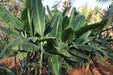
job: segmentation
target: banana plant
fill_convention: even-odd
[[[113,57],[113,55],[108,52],[105,51],[105,53],[107,53],[107,54],[104,54],[103,52],[99,52],[104,49],[103,48],[105,49],[105,47],[102,46],[102,45],[100,45],[94,41],[93,41],[94,37],[96,37],[96,35],[98,35],[98,33],[100,33],[104,26],[105,26],[105,23],[107,22],[107,20],[102,20],[101,22],[98,23],[92,24],[91,25],[87,25],[85,24],[85,17],[82,15],[79,16],[78,19],[75,21],[75,16],[78,16],[74,10],[74,8],[71,14],[71,16],[68,18],[69,17],[63,16],[63,14],[62,15],[63,17],[62,17],[62,24],[65,24],[65,23],[63,23],[63,20],[65,22],[64,20],[66,20],[66,22],[67,24],[65,25],[65,26],[62,25],[62,30],[61,31],[59,30],[59,32],[57,31],[56,30],[58,26],[55,26],[55,29],[53,28],[53,30],[51,30],[51,32],[49,32],[53,34],[54,37],[56,33],[56,39],[58,39],[57,46],[55,46],[53,44],[51,45],[51,44],[49,44],[51,46],[48,48],[47,46],[45,50],[48,51],[51,53],[60,55],[65,58],[66,60],[68,60],[68,61],[74,61],[74,62],[82,62],[83,64],[84,62],[83,63],[81,58],[86,59],[87,61],[90,62],[90,61],[92,59],[91,57],[93,56],[97,56],[105,66],[107,64],[104,61],[103,57],[101,56],[101,53],[110,58],[112,58]],[[92,46],[92,45],[89,44],[96,43],[97,44],[95,48],[95,45]],[[87,55],[87,52],[89,52],[89,54]],[[92,32],[90,30],[94,30]],[[61,35],[61,37],[58,34],[60,34]],[[92,37],[91,39],[89,37]],[[58,33],[57,35],[56,32]],[[67,21],[66,19],[68,19]],[[99,31],[97,32],[97,30]],[[93,35],[93,37],[91,35]],[[57,38],[58,36],[59,38]],[[86,45],[88,43],[88,45]],[[55,50],[57,50],[56,52]],[[89,41],[92,40],[92,41]],[[74,20],[72,21],[72,20]],[[69,45],[71,45],[69,46]],[[50,47],[52,47],[50,48]],[[98,47],[100,47],[98,48]],[[82,57],[80,58],[80,57]],[[65,12],[65,11],[64,11]],[[61,21],[61,20],[60,20]],[[54,24],[55,25],[55,24]],[[67,26],[66,25],[67,25]],[[54,27],[54,26],[53,26]],[[50,28],[50,27],[49,27]],[[60,29],[60,28],[59,28]],[[93,38],[93,39],[92,39]],[[96,38],[95,38],[96,39]],[[49,42],[48,42],[49,43]],[[65,44],[64,44],[65,43]],[[91,53],[90,53],[91,52]],[[77,56],[77,57],[76,57]],[[57,75],[57,74],[56,75]],[[60,75],[60,74],[59,75]]]
[[[42,69],[44,61],[43,60],[44,57],[43,56],[45,53],[48,57],[48,63],[47,61],[48,66],[48,72],[57,75],[62,75],[62,67],[63,63],[67,64],[63,66],[66,68],[69,67],[68,62],[71,62],[71,64],[76,65],[78,62],[83,64],[87,61],[88,62],[93,59],[90,57],[94,55],[96,56],[105,64],[104,60],[101,54],[102,54],[111,58],[113,57],[113,55],[106,51],[106,47],[105,47],[98,43],[95,48],[95,44],[97,44],[97,41],[100,42],[99,40],[93,40],[100,31],[101,33],[102,28],[105,26],[106,20],[101,21],[101,22],[89,25],[88,26],[85,22],[85,18],[83,15],[79,15],[75,10],[75,8],[72,9],[71,15],[69,18],[66,14],[68,10],[67,9],[69,8],[67,8],[62,12],[58,11],[53,15],[50,11],[49,7],[47,6],[48,15],[45,14],[45,8],[42,3],[41,0],[26,0],[25,3],[25,8],[22,13],[21,15],[21,19],[19,20],[11,14],[5,9],[1,6],[0,7],[0,16],[7,24],[10,28],[10,29],[0,26],[0,29],[7,34],[14,37],[14,39],[10,41],[8,45],[6,46],[1,50],[0,57],[4,56],[5,54],[6,53],[10,51],[17,52],[17,56],[23,55],[24,56],[23,59],[27,54],[28,52],[33,51],[31,52],[36,51],[38,50],[40,53],[40,60],[38,61],[40,64],[40,75],[42,74]],[[93,46],[92,43],[95,43]],[[99,30],[98,32],[96,31]]]

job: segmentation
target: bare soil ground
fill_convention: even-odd
[[[17,70],[19,73],[20,69],[20,68],[18,60],[16,58],[16,65],[15,62],[15,57],[8,57],[10,58],[0,59],[0,66],[6,67],[13,71],[13,72],[17,74]],[[4,75],[3,74],[5,70],[0,68],[0,75]]]
[[[87,69],[84,67],[80,68],[75,71],[71,72],[71,74],[69,75],[113,75],[113,61],[107,58],[105,61],[106,61],[107,65],[108,66],[103,65],[99,60],[95,63],[91,63],[89,68]]]

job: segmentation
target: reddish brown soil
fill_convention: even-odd
[[[78,69],[78,70],[72,72],[70,75],[113,75],[113,64],[112,66],[113,62],[113,61],[109,60],[111,59],[106,59],[107,66],[103,65],[100,61],[97,61],[97,63],[91,63],[90,67],[87,69],[83,67]]]
[[[16,58],[16,66],[15,63],[15,57],[8,57],[10,58],[0,59],[0,66],[3,66],[8,68],[14,72],[15,73],[17,73],[17,71],[20,71],[20,68],[18,60]],[[4,70],[0,68],[0,75],[4,75],[2,73],[6,70]]]

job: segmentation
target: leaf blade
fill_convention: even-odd
[[[33,8],[34,6],[33,11],[33,18],[34,26],[35,30],[34,28],[35,31],[35,35],[37,32],[42,38],[44,36],[45,26],[45,9],[42,4],[41,0],[33,0]]]
[[[7,34],[8,35],[16,37],[20,37],[20,35],[15,32],[12,31],[4,27],[0,26],[0,30],[1,30]]]
[[[1,6],[0,7],[0,15],[1,17],[5,22],[8,26],[14,30],[18,29],[18,30],[22,30],[24,25],[23,24],[23,23],[16,18],[16,17],[11,14],[5,9]],[[16,28],[17,29],[15,29],[15,28]]]

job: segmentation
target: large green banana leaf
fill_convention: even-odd
[[[19,50],[18,46],[20,45],[21,47],[22,45],[26,46],[26,47],[25,51],[29,51],[33,50],[33,46],[34,48],[34,50],[39,50],[39,47],[38,46],[34,44],[29,42],[30,40],[34,40],[34,41],[38,39],[39,38],[35,38],[31,37],[33,38],[29,37],[31,38],[25,38],[19,37],[11,41],[10,42],[10,43],[1,50],[0,57],[4,55],[3,54],[6,52],[10,52],[5,50],[9,49],[8,48],[12,49],[9,47],[13,47],[12,51],[15,51],[13,50],[18,51]],[[23,47],[22,50],[24,49]],[[11,51],[11,50],[10,49],[10,51]]]
[[[70,21],[69,17],[65,16],[63,17],[62,26],[63,31],[65,28],[69,26],[69,19]]]
[[[55,28],[55,27],[57,24],[58,17],[59,13],[55,14],[52,18],[52,20],[45,26],[47,27],[45,31],[45,35],[48,37],[52,37],[50,36],[55,37],[56,34],[54,34],[56,29]]]
[[[109,52],[102,50],[99,49],[97,50],[106,56],[111,59],[113,59],[113,54],[112,54]]]
[[[100,53],[96,52],[96,54],[100,61],[105,65],[107,65],[105,61],[104,60],[104,59],[101,55]]]
[[[82,58],[84,58],[88,60],[89,62],[90,60],[89,56],[81,52],[76,50],[75,48],[74,50],[70,50],[71,54],[73,54]]]
[[[73,8],[71,12],[70,20],[69,23],[69,27],[72,27],[73,29],[73,25],[75,24],[75,18],[77,14],[77,11],[76,13],[75,8]]]
[[[61,68],[62,62],[62,58],[60,56],[56,55],[51,55],[51,57],[48,62],[49,62],[49,66],[48,64],[49,70],[50,72],[56,75],[62,75],[62,74],[61,70],[62,72]]]
[[[22,36],[17,33],[13,31],[11,31],[11,30],[4,27],[0,26],[0,30],[1,30],[7,34],[8,35],[16,37]]]
[[[72,55],[68,52],[70,48],[68,45],[68,44],[62,42],[58,42],[58,46],[56,48],[59,54],[63,55],[64,56],[70,57]]]
[[[33,5],[32,3],[33,7],[33,18],[34,26],[35,34],[38,33],[42,38],[44,36],[45,26],[45,9],[42,4],[41,0],[33,0]]]
[[[66,27],[62,33],[62,41],[65,42],[72,40],[74,37],[74,32],[71,28],[67,27],[67,29]]]
[[[48,4],[47,6],[48,15],[51,21],[52,18],[52,14],[50,10]]]
[[[78,63],[83,63],[83,59],[82,58],[77,56],[72,55],[69,57],[64,58],[66,59],[73,62],[78,62],[76,63],[80,62]]]
[[[23,30],[24,25],[22,25],[24,24],[20,21],[14,16],[10,13],[4,8],[1,6],[0,7],[0,16],[8,26],[14,30],[16,30],[16,29],[20,31]]]
[[[28,0],[26,1],[25,2],[25,7],[22,13],[21,14],[21,19],[24,24],[24,31],[27,31],[27,33],[30,33],[30,36],[34,36],[34,28],[33,30],[34,26],[32,22],[33,14],[32,4],[32,0]]]
[[[29,7],[27,11],[27,17],[28,23],[27,27],[29,24],[30,33],[32,37],[34,34],[34,32],[32,22],[32,17]]]
[[[91,25],[84,26],[76,30],[75,33],[76,37],[79,37],[86,32],[90,30],[93,30],[98,28],[104,25],[102,22],[98,22],[100,23],[91,24]]]
[[[96,52],[94,51],[98,50],[93,47],[88,45],[80,44],[74,44],[74,46],[76,49],[83,50],[91,52]]]
[[[58,39],[56,40],[61,40],[62,32],[62,17],[61,13],[57,13],[53,18],[49,27],[48,28],[48,32],[49,32],[47,36],[48,37],[56,37]]]
[[[80,44],[88,42],[90,39],[88,39],[89,35],[90,35],[91,31],[89,31],[83,34],[78,38],[75,40],[76,45],[77,44]]]
[[[27,16],[27,10],[33,8],[31,7],[32,3],[32,0],[25,0],[25,7],[23,11],[21,13],[21,20],[26,20]],[[33,11],[31,10],[30,10],[31,12]]]
[[[85,17],[82,15],[78,15],[78,19],[77,17],[77,13],[73,7],[70,18],[70,23],[69,24],[71,28],[75,31],[80,28],[84,26],[85,24]]]
[[[70,8],[66,7],[62,14],[63,17],[67,16],[67,14],[69,10],[69,9]]]
[[[85,17],[82,15],[81,14],[72,26],[71,24],[71,28],[75,31],[80,28],[84,26],[85,24]]]

